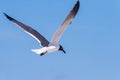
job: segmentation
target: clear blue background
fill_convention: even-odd
[[[31,37],[25,33],[15,25],[5,18],[2,12],[5,12],[12,17],[32,27],[37,30],[49,40],[50,40],[56,29],[60,26],[64,19],[73,7],[77,0],[0,0],[0,80],[120,80],[120,0],[80,0],[81,4],[79,11],[77,15],[70,26],[65,32],[60,41],[60,43],[64,48],[68,54],[65,55],[61,52],[54,52],[41,57],[33,53],[30,49],[40,48],[38,42]]]

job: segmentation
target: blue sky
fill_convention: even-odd
[[[37,30],[49,40],[50,40],[53,34],[73,7],[77,0],[58,0],[60,1],[52,0],[32,0],[28,1],[22,0],[17,1],[15,0],[7,1],[9,0],[1,0],[0,3],[0,49],[0,80],[120,80],[120,23],[120,0],[80,0],[81,4],[79,11],[77,15],[70,26],[65,32],[60,41],[60,43],[64,48],[68,54],[65,55],[61,52],[55,52],[41,57],[33,53],[30,49],[40,48],[39,44],[30,36],[25,33],[15,25],[5,18],[5,16],[1,13],[5,12],[12,17],[32,27]]]

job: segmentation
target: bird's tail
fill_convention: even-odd
[[[43,52],[40,51],[40,49],[32,49],[33,52],[39,55]]]

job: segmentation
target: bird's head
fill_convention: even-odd
[[[66,55],[66,52],[60,44],[59,52],[60,51],[63,51]]]

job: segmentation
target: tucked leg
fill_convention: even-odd
[[[45,54],[45,53],[41,53],[40,56],[46,55]]]
[[[47,52],[48,51],[45,52],[40,54],[40,56],[42,56],[46,54]]]

